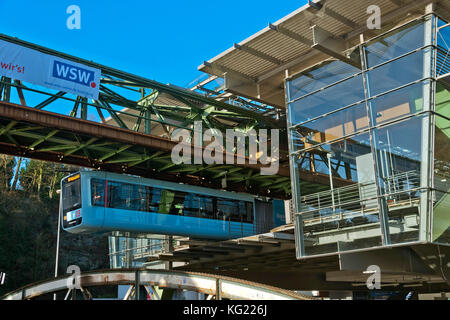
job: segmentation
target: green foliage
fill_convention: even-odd
[[[47,198],[51,199],[55,197],[57,188],[59,190],[59,184],[62,178],[66,175],[65,171],[75,171],[75,167],[65,166],[59,164],[34,160],[29,160],[25,166],[21,168],[19,179],[20,185],[24,191],[25,191],[29,194],[34,194],[40,198]]]
[[[0,154],[0,188],[4,190],[10,189],[9,188],[9,184],[12,178],[14,173],[14,169],[16,162],[14,157],[6,155]]]

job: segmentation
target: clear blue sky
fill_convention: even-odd
[[[34,0],[14,1],[0,0],[0,33],[12,36],[109,66],[162,82],[184,86],[202,74],[196,69],[204,60],[208,60],[232,46],[234,42],[239,42],[305,4],[308,0],[284,0],[279,2],[271,0],[238,0],[216,1],[197,0],[193,1],[180,0],[174,1],[129,0],[125,1],[111,0],[68,0]],[[69,16],[66,12],[67,7],[74,4],[81,8],[81,30],[69,30],[66,26],[66,21]]]

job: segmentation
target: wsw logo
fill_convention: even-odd
[[[58,61],[55,60],[53,66],[53,77],[73,82],[93,88],[96,88],[97,85],[94,80],[95,76],[94,72],[83,68]]]

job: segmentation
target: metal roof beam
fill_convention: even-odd
[[[248,75],[242,73],[226,67],[219,64],[215,62],[214,64],[206,61],[204,61],[203,66],[200,67],[199,68],[200,70],[204,66],[207,67],[213,70],[214,69],[215,69],[221,73],[223,74],[227,73],[232,74],[251,81],[255,83],[257,82],[257,79]]]
[[[333,37],[332,34],[316,25],[311,27],[313,38],[313,44],[311,47],[337,59],[349,64],[357,68],[361,69],[361,64],[346,57],[341,53],[347,49],[344,40],[340,39],[339,40]]]
[[[306,60],[313,57],[317,54],[317,50],[311,50],[306,54],[298,57],[282,66],[277,67],[258,77],[258,82],[261,82],[266,80],[282,72],[286,72],[288,69],[296,66],[302,63]],[[312,40],[310,44],[309,46],[313,45],[312,44]],[[324,59],[325,61],[326,57],[324,54]]]
[[[324,8],[324,13],[330,17],[346,25],[351,28],[355,28],[358,27],[358,24],[354,22],[342,15],[332,10],[327,7]]]
[[[326,2],[324,5],[319,8],[312,6],[308,9],[316,14],[320,12],[328,16],[341,23],[346,25],[351,28],[355,28],[358,27],[357,23],[356,23],[342,15],[333,10],[328,7],[327,8]],[[392,0],[395,1],[399,1],[397,0]]]
[[[282,65],[283,63],[282,61],[264,53],[247,46],[242,46],[236,43],[235,42],[234,47],[235,49],[243,51],[248,53],[259,58],[267,61],[277,65]]]
[[[199,83],[190,88],[188,89],[192,91],[193,91],[200,88],[209,83],[219,78],[217,77],[219,76],[212,75],[214,76],[211,76]]]
[[[310,46],[314,43],[312,41],[290,30],[279,25],[274,25],[270,23],[269,24],[269,28],[286,36],[303,44],[309,46]]]
[[[389,1],[399,7],[403,6],[405,4],[403,0],[389,0]]]

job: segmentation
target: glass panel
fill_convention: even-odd
[[[437,76],[443,75],[449,73],[450,73],[450,26],[448,26],[438,30],[437,39],[437,55],[436,72]]]
[[[379,97],[372,100],[370,102],[376,116],[376,123],[377,125],[396,120],[405,116],[423,111],[423,85],[430,83],[427,81],[422,83],[418,83],[404,88]]]
[[[436,102],[435,109],[436,113],[444,116],[445,117],[450,118],[450,84],[449,82],[442,79],[436,83]]]
[[[65,182],[63,186],[63,213],[65,213],[81,208],[81,180],[79,177],[78,179],[72,182]]]
[[[143,193],[142,197],[141,202],[142,203],[141,210],[145,212],[150,212],[152,211],[151,204],[152,192],[152,188],[147,186],[141,186],[139,191]]]
[[[370,138],[368,133],[363,133],[332,144],[325,145],[315,151],[319,156],[320,161],[315,160],[315,168],[317,173],[322,173],[326,179],[329,175],[327,152],[331,153],[331,163],[333,179],[333,190],[328,190],[301,196],[301,213],[305,242],[305,250],[307,255],[320,254],[381,245],[381,234],[378,213],[378,207],[373,160],[370,145]]]
[[[297,124],[314,118],[360,101],[363,101],[365,98],[362,75],[359,75],[321,91],[294,102],[289,105],[290,120],[292,124]]]
[[[182,215],[183,211],[186,193],[178,191],[166,190],[161,190],[161,199],[159,205],[158,213],[176,215]]]
[[[294,100],[304,95],[315,91],[325,86],[327,86],[361,72],[359,69],[346,63],[339,61],[326,61],[314,67],[303,73],[299,76],[289,81],[288,85],[290,94],[289,101]],[[352,52],[350,58],[359,63],[360,63],[359,47]]]
[[[381,198],[387,203],[389,224],[390,240],[391,244],[410,243],[419,241],[420,217],[419,211],[420,209],[420,195],[419,191],[402,191],[401,193]]]
[[[244,222],[253,223],[254,219],[253,212],[253,204],[249,202],[245,202],[245,207]],[[244,202],[241,202],[241,208],[243,203]]]
[[[366,48],[366,54],[368,62],[368,67],[372,67],[402,55],[416,49],[424,46],[424,36],[425,30],[423,21],[418,21],[392,32],[381,38],[376,39],[368,44]]]
[[[435,189],[445,192],[450,192],[450,121],[447,119],[436,115],[435,120],[435,145],[434,168],[434,175]]]
[[[450,121],[447,119],[436,115],[435,120],[435,148],[434,171],[434,188],[438,191],[434,192],[433,201],[433,218],[432,241],[437,243],[446,244],[450,244]],[[447,114],[449,109],[447,104]]]
[[[378,142],[377,147],[378,164],[384,189],[387,194],[409,190],[420,186],[420,176],[422,148],[422,124],[423,120],[429,117],[421,116],[419,117],[413,117],[408,119],[391,125],[376,129],[374,133]]]
[[[447,22],[446,22],[440,18],[438,18],[438,22],[437,26],[438,28],[443,26],[447,24]]]
[[[92,196],[91,200],[92,206],[97,206],[104,207],[105,205],[105,180],[96,179],[92,179],[91,182],[91,196]]]
[[[217,204],[218,216],[220,220],[224,220],[229,221],[227,220],[236,221],[240,221],[238,202],[228,199],[219,199],[221,198],[217,199]]]
[[[369,124],[366,109],[366,104],[364,103],[334,113],[310,122],[308,122],[301,126],[295,129],[296,134],[300,134],[302,140],[306,148],[310,147],[317,143],[323,143],[356,133],[362,130],[367,129]]]
[[[109,190],[110,202],[109,206],[113,208],[128,210],[136,210],[133,206],[135,195],[134,185],[117,182],[109,182],[108,187],[109,185]]]
[[[202,217],[212,219],[220,219],[217,215],[217,209],[215,209],[216,200],[212,197],[200,197],[200,210]]]
[[[174,196],[171,208],[169,213],[173,215],[184,215],[184,206],[185,198],[188,194],[184,192],[178,191],[173,191],[174,195]]]
[[[151,195],[150,208],[149,212],[158,212],[161,199],[161,192],[162,190],[158,188],[151,188]]]
[[[148,198],[147,194],[147,190],[145,186],[135,185],[133,185],[133,188],[130,202],[132,202],[130,206],[131,210],[144,211],[146,211],[148,205],[147,204],[147,198]]]
[[[432,225],[433,223],[432,236],[432,241],[436,243],[450,245],[450,192],[443,192],[435,191],[433,198],[433,218]]]
[[[292,153],[301,150],[305,149],[305,138],[306,132],[301,128],[297,128],[295,129],[291,129],[289,130],[290,134],[290,137],[289,137],[291,145],[292,150],[291,151]]]
[[[200,197],[196,195],[192,194],[188,194],[185,198],[184,207],[184,214],[185,216],[196,217],[200,217]]]
[[[153,212],[164,214],[181,215],[211,219],[228,220],[238,222],[253,222],[253,204],[250,202],[227,199],[217,199],[214,197],[197,195],[179,191],[167,190],[117,182],[112,181],[108,181],[108,188],[109,202],[108,207],[126,210]],[[98,196],[105,187],[104,181],[92,179],[93,197],[98,205],[104,206],[104,194],[102,199]]]
[[[312,149],[311,152],[300,153],[296,155],[291,155],[291,161],[296,161],[299,171],[299,176],[302,177],[302,171],[309,171],[326,174],[327,175],[329,174],[327,162],[324,158],[323,153],[318,155],[317,150]],[[329,190],[329,185],[322,185],[314,184],[310,192],[306,191],[303,187],[301,194],[305,195],[319,191],[323,189]],[[350,168],[350,164],[346,163],[343,170],[341,166],[338,170],[342,173],[342,177],[346,177],[346,179],[352,179],[352,174],[354,173]],[[336,165],[335,160],[331,160],[333,164]],[[344,170],[346,172],[341,172]]]
[[[387,210],[391,239],[392,244],[419,241],[420,196],[421,178],[422,144],[422,125],[424,121],[428,121],[429,115],[425,116],[414,117],[382,128],[376,129],[374,133],[377,140],[377,153],[380,178],[379,181],[382,191],[386,196],[381,200],[385,203]],[[423,185],[429,184],[428,180]]]
[[[374,69],[368,72],[370,97],[374,96],[387,91],[397,88],[401,86],[415,81],[424,78],[424,73],[423,69],[425,52],[432,49],[426,49],[411,54],[407,56]]]

